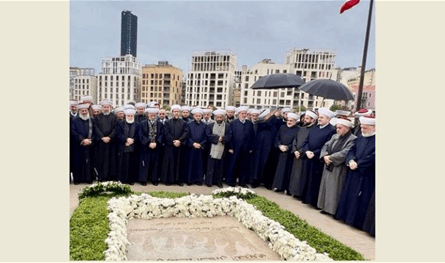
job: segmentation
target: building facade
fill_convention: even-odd
[[[235,71],[234,87],[233,92],[231,105],[238,107],[241,105],[241,94],[242,76],[242,69],[241,71],[237,70],[239,71]],[[246,67],[247,69],[247,66],[243,66]]]
[[[335,70],[335,65],[336,51],[329,49],[322,49],[314,50],[293,48],[285,53],[285,64],[276,64],[269,59],[265,59],[256,64],[250,69],[244,69],[242,73],[241,96],[241,105],[249,105],[254,108],[279,107],[277,108],[290,107],[296,111],[303,106],[304,108],[313,110],[322,107],[331,107],[335,101],[315,96],[299,91],[298,88],[291,88],[271,89],[253,90],[251,87],[260,77],[271,74],[280,73],[286,73],[295,74],[301,76],[305,82],[320,78],[337,80],[337,73]]]
[[[95,70],[91,68],[70,68],[70,83],[71,81],[71,76],[73,76],[72,80],[73,86],[71,100],[78,100],[80,101],[83,96],[92,96],[93,103],[97,103],[97,78],[95,74]]]
[[[229,49],[227,50],[203,51],[193,51],[191,57],[191,67],[187,76],[186,84],[185,105],[205,107],[211,105],[219,108],[228,106],[232,104],[232,99],[235,80],[236,61],[237,59],[235,52]]]
[[[156,64],[145,65],[142,69],[142,80],[141,101],[145,103],[152,101],[157,101],[161,107],[166,106],[170,106],[174,104],[180,104],[182,92],[182,83],[183,73],[181,69],[169,64],[168,61],[161,61]]]
[[[108,99],[113,102],[114,106],[121,106],[126,104],[131,101],[136,102],[140,100],[141,80],[141,66],[139,61],[133,55],[124,55],[126,56],[114,57],[108,57],[102,60],[102,71],[98,76],[98,100]]]
[[[138,21],[138,17],[132,14],[131,11],[124,10],[121,14],[121,56],[124,56],[130,53],[133,57],[137,57],[137,35]]]
[[[72,100],[80,100],[80,97],[79,97],[82,92],[81,90],[78,90],[79,86],[75,86],[75,81],[76,77],[81,76],[94,76],[96,71],[92,68],[88,68],[70,67],[70,78],[69,95],[69,99]]]

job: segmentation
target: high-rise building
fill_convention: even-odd
[[[285,53],[285,64],[276,64],[269,59],[262,60],[250,69],[244,67],[242,71],[241,82],[241,105],[249,105],[254,108],[277,107],[290,107],[296,110],[302,106],[309,109],[313,109],[332,106],[334,100],[323,100],[323,98],[314,96],[300,91],[296,88],[267,89],[259,90],[253,90],[251,87],[260,77],[271,74],[280,73],[289,73],[301,76],[305,82],[319,78],[331,79],[336,80],[335,63],[336,51],[331,49],[315,50],[293,48]]]
[[[98,100],[108,99],[113,102],[114,106],[121,106],[126,104],[131,101],[136,102],[140,100],[141,80],[141,66],[139,61],[133,55],[125,55],[127,56],[113,57],[108,57],[102,60],[102,71],[98,76]]]
[[[235,51],[228,49],[226,50],[202,51],[196,51],[192,52],[191,61],[191,67],[187,76],[185,104],[192,106],[208,107],[209,105],[217,107],[225,107],[232,104],[233,89],[235,84],[236,56]]]
[[[168,63],[168,61],[159,61],[158,64],[145,65],[142,69],[142,80],[141,101],[145,103],[152,101],[156,101],[162,106],[170,106],[174,104],[180,104],[182,91],[182,83],[183,73],[181,69]]]
[[[97,103],[97,78],[95,74],[95,70],[92,68],[86,68],[70,67],[70,86],[72,85],[70,96],[70,100],[81,100],[81,97],[86,96],[92,96],[93,100],[92,103]]]
[[[131,11],[124,10],[121,14],[121,56],[124,56],[130,53],[133,57],[137,57],[137,33],[138,21],[138,17],[132,14]]]

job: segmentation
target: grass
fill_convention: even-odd
[[[113,197],[126,196],[122,194],[112,193],[101,193],[103,194],[83,198],[74,212],[70,220],[70,260],[105,260],[103,252],[108,248],[104,241],[107,237],[110,230],[107,216],[108,212],[106,208],[108,200]],[[309,225],[306,221],[299,218],[289,211],[281,209],[277,204],[263,197],[255,195],[250,195],[244,200],[253,205],[267,217],[278,222],[297,238],[302,241],[306,240],[309,245],[316,249],[318,253],[328,252],[331,258],[338,261],[353,260],[364,260],[362,255],[322,232],[316,228]],[[159,192],[146,192],[154,197],[163,198],[177,198],[188,195],[188,193],[182,193],[158,191]],[[215,195],[215,198],[228,197],[219,195]],[[133,192],[130,194],[141,194],[141,192]]]

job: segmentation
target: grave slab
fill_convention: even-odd
[[[276,261],[280,260],[280,256],[268,247],[268,242],[261,240],[255,232],[248,229],[235,218],[230,216],[220,216],[211,218],[171,218],[153,219],[149,220],[145,219],[129,219],[127,227],[127,239],[132,243],[128,247],[127,259],[131,261],[208,261],[212,260],[235,261],[256,261],[271,260]]]

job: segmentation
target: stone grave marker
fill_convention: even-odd
[[[268,242],[261,240],[255,232],[248,229],[235,218],[230,216],[219,216],[211,218],[196,218],[192,219],[184,218],[168,218],[145,220],[147,219],[132,219],[128,221],[127,230],[127,237],[131,244],[128,248],[127,258],[131,261],[207,261],[212,260],[239,261],[280,260],[279,255],[268,247]]]

